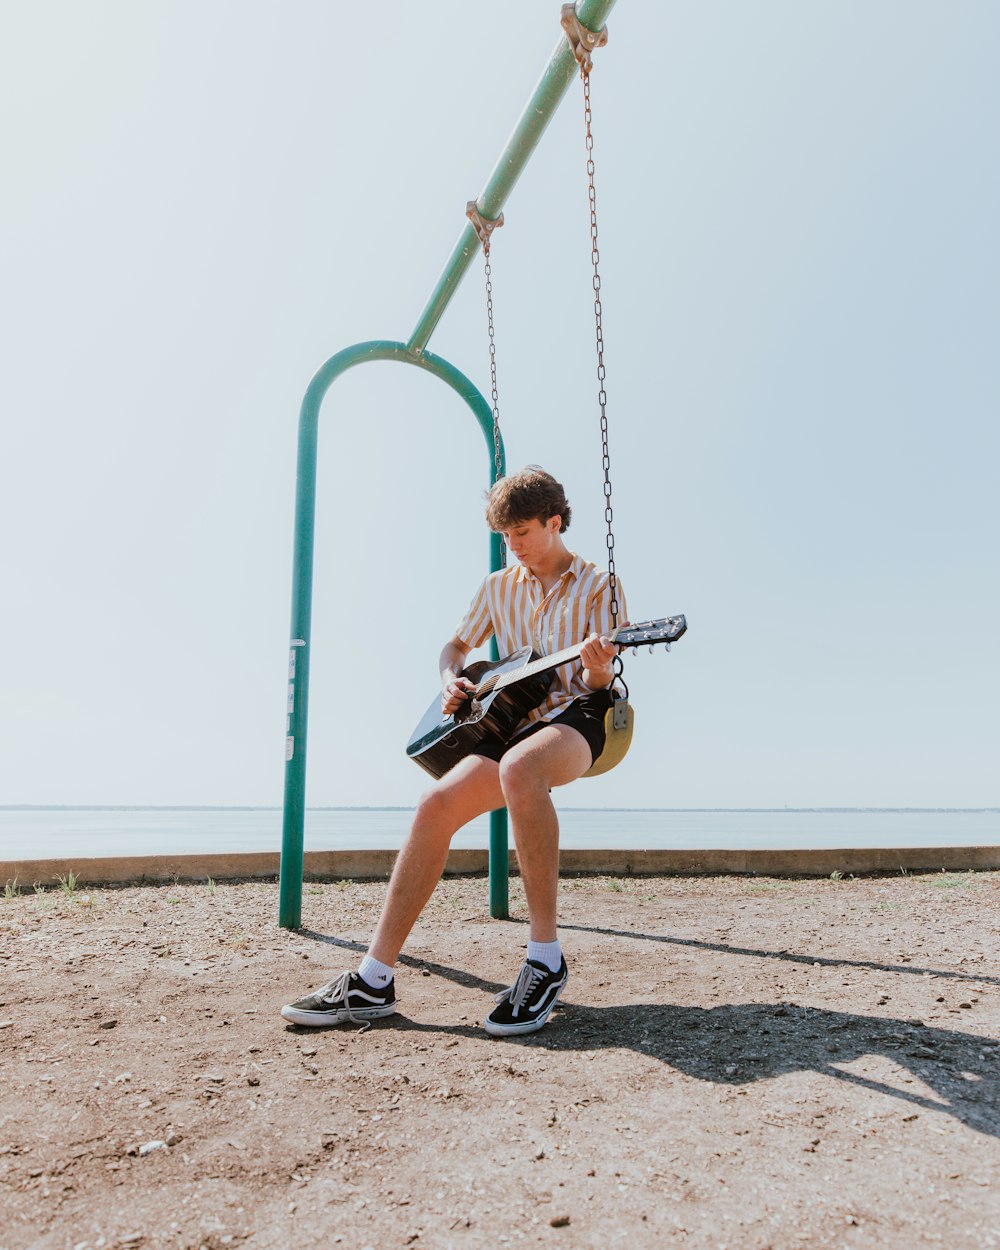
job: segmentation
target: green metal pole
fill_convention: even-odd
[[[445,359],[424,351],[418,358],[409,354],[403,342],[373,341],[350,346],[329,359],[316,374],[306,392],[300,413],[295,516],[291,629],[286,734],[284,807],[279,896],[279,925],[294,929],[300,926],[303,865],[307,733],[317,462],[319,409],[332,383],[349,368],[370,361],[394,361],[419,367],[443,380],[464,399],[474,413],[486,439],[490,458],[490,484],[495,464],[492,408],[472,382]],[[491,866],[494,841],[502,835],[504,858],[507,852],[506,811],[491,817]],[[491,569],[500,568],[499,538],[491,536]],[[505,470],[504,450],[501,442],[501,471]],[[506,900],[502,911],[494,911],[493,915],[507,915]]]
[[[567,39],[564,35],[559,38],[549,62],[476,203],[481,214],[490,221],[496,219],[568,88],[580,71]],[[423,351],[457,287],[480,247],[474,227],[469,223],[464,229],[407,344],[408,351],[417,355]],[[616,0],[581,0],[577,7],[580,22],[590,30],[597,31],[603,26]]]

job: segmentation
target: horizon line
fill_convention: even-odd
[[[909,807],[905,806],[868,806],[695,807],[619,807],[560,807],[562,812],[654,812],[677,813],[815,813],[819,812],[842,813],[885,812],[908,813],[1000,813],[1000,807],[989,806],[971,807],[936,806]],[[281,811],[282,807],[275,805],[163,804],[0,804],[0,811]],[[414,811],[416,807],[407,805],[317,805],[304,809],[310,811]]]

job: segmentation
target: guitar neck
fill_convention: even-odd
[[[543,656],[536,660],[530,662],[516,674],[507,674],[497,684],[501,686],[507,681],[520,680],[562,665],[579,657],[585,644],[581,643],[547,656]]]
[[[636,624],[618,626],[607,634],[608,639],[617,646],[619,652],[630,647],[651,646],[664,643],[669,651],[671,644],[683,635],[687,629],[686,619],[682,614]],[[494,691],[509,685],[513,685],[534,675],[559,666],[579,657],[586,643],[582,642],[558,652],[530,661],[523,667],[501,673],[495,673],[480,684],[475,691],[475,698],[482,698]]]
[[[501,674],[496,674],[485,681],[477,688],[475,697],[481,698],[493,691],[518,682],[537,674],[559,666],[579,657],[585,644],[581,643],[552,654],[541,657],[512,672]],[[612,641],[617,632],[610,636]]]

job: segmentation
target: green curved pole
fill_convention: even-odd
[[[470,380],[446,360],[431,353],[410,354],[403,342],[371,341],[348,347],[327,360],[309,384],[300,412],[296,491],[294,556],[286,738],[285,787],[279,897],[279,925],[297,929],[301,921],[307,735],[317,466],[318,422],[321,405],[332,383],[351,367],[371,361],[393,361],[418,367],[448,383],[472,409],[486,438],[490,459],[490,483],[493,479],[494,463],[493,414],[488,402]],[[508,915],[508,838],[506,809],[490,814],[490,913],[497,918]],[[500,536],[490,535],[490,569],[501,567]],[[505,472],[504,448],[501,442],[501,472]],[[493,656],[498,658],[494,639]]]

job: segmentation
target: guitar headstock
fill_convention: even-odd
[[[686,632],[687,624],[683,614],[670,617],[661,618],[622,627],[617,630],[612,639],[619,648],[636,647],[642,645],[669,644],[678,639]]]

